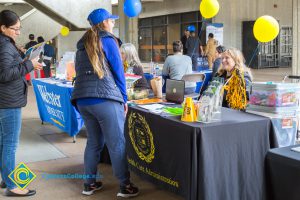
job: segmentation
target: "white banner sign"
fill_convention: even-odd
[[[216,45],[223,45],[223,24],[221,23],[209,23],[211,24],[207,24],[206,31],[206,42],[208,39],[208,35],[209,33],[213,33],[214,35],[214,39],[217,40],[218,44]]]

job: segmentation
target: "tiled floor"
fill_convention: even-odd
[[[43,174],[72,174],[76,173],[81,174],[83,171],[83,155],[86,139],[85,134],[80,134],[77,138],[77,142],[74,144],[71,137],[50,125],[41,125],[39,118],[32,87],[29,88],[28,104],[23,110],[23,126],[22,130],[23,138],[29,138],[25,135],[35,134],[50,144],[65,156],[64,158],[28,163],[29,168],[37,174],[37,179],[30,184],[29,188],[37,188],[37,195],[36,195],[27,199],[46,200],[57,200],[96,199],[106,200],[117,199],[116,194],[118,191],[118,182],[112,175],[112,169],[110,165],[101,164],[100,166],[102,174],[104,175],[104,189],[89,197],[83,196],[81,194],[83,180],[65,179],[52,179],[47,180],[43,178]],[[167,200],[178,200],[182,198],[169,192],[158,189],[155,185],[142,180],[133,173],[132,178],[133,182],[141,189],[140,196],[134,199],[153,200],[158,200],[162,199]],[[291,74],[291,68],[271,68],[273,69],[252,70],[254,77],[254,81],[281,81],[285,74]],[[15,199],[11,198],[3,197],[4,190],[0,190],[0,199]],[[43,147],[36,146],[36,151]],[[26,151],[26,149],[18,149],[20,150]],[[30,145],[37,145],[33,143]]]

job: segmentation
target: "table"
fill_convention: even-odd
[[[80,130],[83,126],[83,121],[80,115],[76,109],[72,105],[70,101],[73,88],[72,84],[64,84],[64,82],[48,78],[44,79],[33,79],[32,82],[34,90],[36,97],[39,114],[42,122],[47,122],[57,127],[67,133],[74,138],[74,143],[76,138],[75,137]]]
[[[221,121],[208,124],[198,123],[187,123],[181,122],[179,117],[173,117],[151,113],[139,107],[130,107],[127,117],[125,126],[126,148],[128,156],[128,160],[130,168],[143,178],[148,180],[158,186],[178,194],[182,196],[186,199],[216,200],[220,199],[224,200],[265,199],[264,159],[266,154],[270,147],[269,134],[271,134],[271,121],[267,118],[238,111],[222,108],[222,112]]]
[[[300,152],[295,152],[290,149],[293,147],[300,147],[300,145],[295,145],[293,146],[273,149],[268,152],[266,159],[267,172],[268,198],[271,200],[299,200],[300,198]]]

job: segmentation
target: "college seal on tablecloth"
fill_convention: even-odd
[[[129,117],[128,121],[129,135],[134,149],[140,159],[146,161],[147,163],[151,163],[154,158],[154,154],[155,150],[153,139],[153,135],[147,122],[143,116],[137,113],[133,112],[132,112]]]

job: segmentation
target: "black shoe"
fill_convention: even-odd
[[[29,191],[25,194],[18,194],[11,191],[7,189],[5,192],[5,195],[11,197],[21,197],[32,196],[36,194],[36,190],[27,190]]]
[[[91,195],[95,192],[94,191],[100,190],[103,186],[102,182],[98,181],[100,182],[96,182],[92,184],[86,184],[85,182],[84,187],[84,191],[83,189],[82,194],[87,195]]]
[[[0,186],[0,188],[4,188],[3,189],[7,187],[4,181],[1,181]]]
[[[120,186],[120,191],[117,195],[117,197],[122,197],[126,198],[133,197],[137,196],[139,193],[139,189],[131,183],[129,185],[125,186]]]

